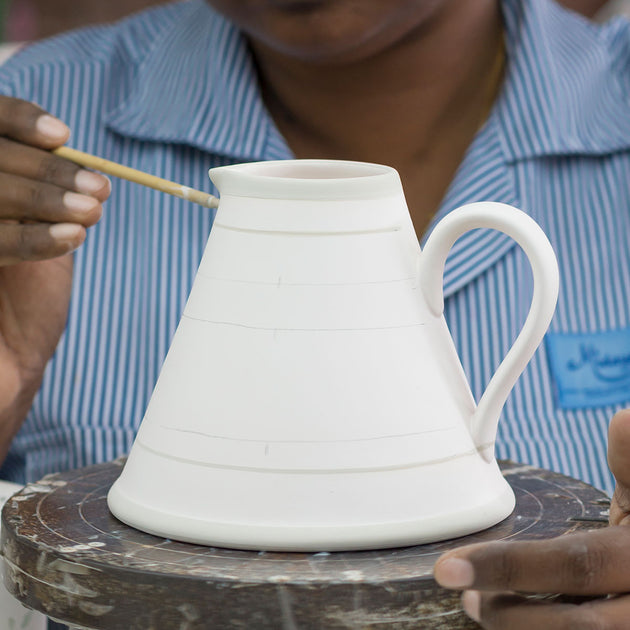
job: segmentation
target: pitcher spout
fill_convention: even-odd
[[[226,179],[227,181],[227,186],[229,186],[230,173],[234,170],[234,166],[223,166],[219,167],[210,168],[208,172],[209,177],[212,182],[216,187],[220,194],[224,194],[224,189],[226,186]]]

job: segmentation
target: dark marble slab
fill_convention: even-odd
[[[604,493],[567,476],[509,462],[501,462],[502,470],[515,492],[518,502],[512,515],[492,528],[467,537],[432,544],[396,549],[312,554],[256,552],[197,546],[152,536],[126,526],[109,513],[105,495],[125,464],[120,461],[54,475],[28,486],[7,502],[2,514],[2,549],[4,554],[6,587],[26,605],[71,625],[98,630],[199,630],[203,629],[294,630],[360,630],[460,629],[477,627],[460,610],[458,596],[439,587],[432,578],[432,565],[442,552],[466,543],[495,540],[551,538],[578,530],[606,526],[609,501]]]

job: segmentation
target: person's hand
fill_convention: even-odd
[[[86,171],[70,162],[52,154],[50,150],[65,143],[71,133],[65,125],[33,104],[21,100],[0,96],[0,463],[4,457],[10,441],[20,424],[40,383],[44,368],[54,351],[65,324],[71,288],[72,258],[68,254],[82,244],[86,236],[86,228],[95,224],[101,216],[103,202],[110,194],[109,180],[104,176]]]
[[[630,409],[616,414],[610,425],[608,454],[609,466],[617,481],[610,512],[610,528],[572,534],[544,541],[499,542],[466,546],[442,555],[434,567],[434,576],[441,586],[464,591],[462,601],[465,611],[485,628],[507,630],[618,630],[630,628]],[[587,599],[575,598],[548,598],[545,594],[559,594],[571,596],[587,596]]]

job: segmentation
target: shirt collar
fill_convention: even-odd
[[[245,40],[232,24],[216,13],[202,0],[183,3],[177,20],[156,38],[137,71],[137,80],[122,102],[105,117],[109,128],[122,135],[143,140],[185,144],[240,161],[269,160],[268,144],[285,149],[261,99],[255,71]]]
[[[602,27],[548,0],[503,0],[503,10],[506,33],[506,51],[508,59],[503,92],[497,104],[505,153],[508,160],[557,155],[601,155],[627,149],[630,145],[630,87],[628,80],[627,24],[613,22]]]
[[[630,86],[627,79],[627,63],[614,52],[621,49],[627,29],[619,23],[602,28],[548,0],[503,0],[508,63],[503,91],[495,107],[505,156],[508,161],[560,154],[606,154],[630,147]],[[185,144],[241,161],[291,157],[291,153],[281,137],[263,104],[253,63],[244,38],[232,24],[216,13],[202,0],[193,0],[182,5],[182,15],[154,43],[142,62],[135,85],[117,108],[109,113],[106,122],[113,131],[138,139]]]

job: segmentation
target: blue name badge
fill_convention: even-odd
[[[555,384],[558,404],[562,408],[583,408],[613,405],[630,401],[630,328],[593,333],[548,333],[546,337],[546,346],[552,375]]]

